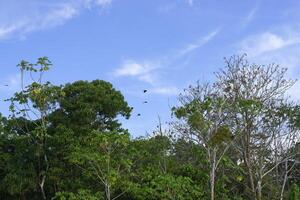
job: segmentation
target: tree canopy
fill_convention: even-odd
[[[300,144],[299,139],[300,105],[288,98],[287,91],[296,82],[287,78],[286,69],[276,65],[262,65],[249,63],[245,55],[231,57],[225,60],[225,67],[217,72],[214,81],[205,84],[200,82],[187,87],[178,97],[178,104],[169,111],[174,118],[164,126],[159,122],[152,135],[133,138],[129,131],[122,126],[121,118],[129,120],[133,109],[121,93],[110,83],[103,80],[83,81],[81,80],[61,85],[54,85],[45,79],[44,74],[51,69],[52,63],[47,57],[39,58],[34,64],[23,60],[16,66],[20,69],[22,86],[19,91],[6,101],[10,103],[10,115],[6,116],[0,115],[0,199],[9,200],[125,200],[191,200],[195,199],[226,200],[267,200],[299,199],[300,174]]]

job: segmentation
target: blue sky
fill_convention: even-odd
[[[113,83],[115,87],[123,93],[129,103],[134,109],[131,119],[124,122],[124,126],[135,136],[142,135],[154,129],[159,115],[164,122],[170,120],[170,107],[176,104],[177,95],[185,88],[199,80],[208,81],[214,79],[213,72],[223,67],[223,58],[239,53],[247,53],[250,60],[257,63],[266,64],[274,62],[289,68],[289,76],[293,78],[300,78],[299,58],[300,48],[300,1],[248,0],[219,1],[215,0],[206,1],[202,0],[43,0],[0,0],[0,112],[7,114],[6,104],[1,101],[20,88],[19,74],[15,65],[22,59],[34,62],[38,57],[48,56],[54,65],[46,78],[55,84],[61,84],[78,80],[84,80],[103,79]],[[289,91],[291,96],[296,99],[300,98],[299,83]],[[149,91],[145,94],[141,91],[145,89]],[[2,86],[6,84],[10,87]],[[147,104],[142,103],[147,100]]]

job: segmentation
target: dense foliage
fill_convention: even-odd
[[[244,56],[234,56],[227,61],[224,69],[216,73],[216,81],[211,84],[198,83],[187,88],[179,97],[179,104],[172,109],[173,121],[163,128],[160,122],[151,137],[142,137],[133,139],[119,121],[122,117],[129,120],[132,109],[125,100],[123,95],[109,83],[103,80],[85,81],[78,81],[59,86],[43,80],[44,73],[50,69],[52,64],[46,57],[38,59],[36,63],[22,61],[18,66],[21,71],[22,88],[9,99],[11,115],[5,117],[0,114],[0,199],[9,200],[38,200],[42,199],[67,200],[190,200],[198,199],[243,200],[299,199],[300,171],[300,149],[299,136],[300,106],[290,100],[286,95],[287,90],[294,84],[294,80],[288,80],[285,75],[286,70],[274,65],[264,66],[248,63]]]

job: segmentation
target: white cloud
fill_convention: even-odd
[[[148,94],[156,94],[170,96],[177,95],[181,92],[180,91],[177,87],[173,86],[167,86],[169,87],[161,86],[164,84],[161,84],[158,80],[157,75],[158,77],[158,71],[156,71],[162,67],[158,64],[154,65],[153,63],[147,62],[139,63],[135,61],[131,60],[128,60],[123,63],[123,65],[114,71],[114,76],[119,77],[133,77],[143,82],[148,83],[153,86],[153,88],[148,90]]]
[[[187,45],[183,48],[179,50],[179,52],[178,56],[183,56],[201,47],[210,41],[219,33],[220,29],[221,28],[219,28],[215,29],[215,30],[211,32],[207,35],[203,37],[202,37],[193,43],[191,43]]]
[[[290,35],[285,37],[274,33],[268,32],[264,32],[264,33],[257,35],[251,36],[242,41],[240,45],[241,47],[241,52],[246,53],[251,57],[254,57],[259,56],[266,53],[284,48],[291,45],[299,44],[300,42],[300,35]]]
[[[279,27],[277,33],[271,32],[266,32],[259,34],[254,35],[247,38],[240,43],[240,52],[248,54],[252,62],[263,64],[268,65],[266,64],[274,63],[280,65],[281,67],[288,68],[287,76],[293,79],[299,79],[300,75],[300,61],[299,57],[300,49],[300,33],[298,29],[289,29],[285,27]],[[287,93],[295,100],[300,100],[300,91],[299,89],[300,85],[299,80]]]
[[[125,63],[119,68],[115,71],[116,76],[134,76],[144,74],[146,70],[145,67],[140,64],[133,61],[125,61]]]
[[[24,27],[25,23],[19,22],[18,23],[5,26],[0,26],[0,40],[3,39],[7,38],[8,36],[12,34],[19,29],[23,27]]]
[[[159,5],[157,9],[159,11],[157,12],[164,13],[168,13],[174,10],[175,9],[179,8],[184,4],[190,6],[188,7],[192,7],[195,6],[195,2],[197,1],[193,0],[172,0],[174,1],[169,1],[169,2],[165,4]]]
[[[156,78],[155,74],[151,73],[147,73],[145,74],[144,74],[138,77],[140,81],[141,81],[152,84],[152,85],[155,84]]]
[[[61,4],[63,5],[58,5],[53,9],[52,9],[45,14],[44,13],[43,17],[38,20],[34,23],[29,22],[28,26],[30,26],[26,29],[27,33],[28,31],[32,31],[44,29],[49,28],[60,25],[64,24],[67,21],[71,19],[77,15],[78,13],[79,15],[79,11],[74,5],[70,4]]]
[[[140,62],[133,60],[126,60],[122,63],[120,67],[113,71],[113,75],[116,77],[133,77],[140,81],[147,83],[158,88],[152,89],[152,93],[159,94],[171,95],[178,94],[179,90],[175,87],[156,87],[159,86],[163,86],[165,82],[162,77],[162,73],[170,66],[177,61],[182,58],[199,48],[213,39],[219,32],[220,28],[218,28],[207,35],[199,39],[195,42],[187,45],[180,49],[175,50],[172,54],[160,57],[160,58],[152,60],[145,60],[144,62]]]
[[[139,63],[139,62],[132,60],[125,60],[122,65],[114,71],[114,75],[117,77],[124,77],[128,76],[135,77],[139,80],[145,82],[152,84],[154,83],[155,76],[154,74],[154,70],[158,69],[160,66],[159,64],[155,64],[151,62],[147,61]]]
[[[106,7],[110,5],[111,5],[112,1],[113,0],[81,0],[84,1],[84,4],[86,8],[92,8],[94,6]]]
[[[180,91],[181,90],[174,86],[170,86],[168,87],[161,87],[150,89],[149,92],[155,94],[166,95],[171,96],[175,95],[179,95]]]
[[[162,13],[168,13],[174,9],[176,8],[177,4],[174,0],[172,3],[164,4],[166,5],[161,5],[158,7],[158,11]]]
[[[96,4],[97,4],[101,6],[106,6],[111,4],[112,2],[112,0],[96,0]]]
[[[111,4],[112,0],[64,0],[56,1],[58,0],[48,1],[41,1],[29,0],[22,2],[15,0],[8,1],[0,1],[0,40],[9,39],[7,38],[23,37],[32,32],[46,29],[65,24],[68,21],[72,19],[81,13],[84,9],[89,8],[96,7],[105,7]]]
[[[244,19],[242,22],[242,26],[244,27],[250,23],[255,17],[259,7],[257,6],[256,6],[252,8],[248,14]]]
[[[189,6],[193,6],[194,4],[194,0],[186,0],[186,2],[187,2]]]

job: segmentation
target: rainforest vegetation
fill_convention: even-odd
[[[197,82],[189,86],[178,95],[178,103],[169,111],[173,118],[166,124],[159,122],[150,136],[133,137],[121,124],[120,119],[130,120],[132,108],[121,93],[110,83],[103,80],[84,81],[80,80],[62,85],[54,85],[46,80],[44,75],[53,65],[47,57],[39,58],[35,64],[23,60],[17,66],[20,71],[22,86],[11,98],[5,100],[10,110],[10,115],[0,115],[0,199],[9,200],[184,200],[300,200],[300,145],[299,141],[300,115],[300,105],[288,96],[288,92],[295,82],[287,77],[287,70],[274,64],[264,65],[249,63],[245,55],[238,55],[225,59],[224,67],[215,73],[215,78],[208,83]]]

